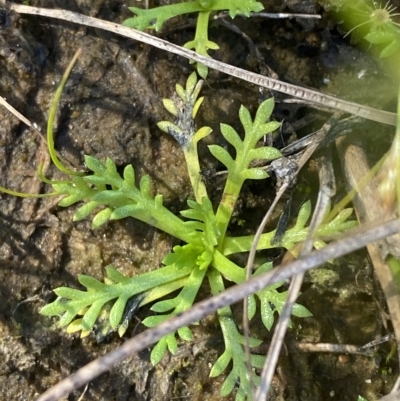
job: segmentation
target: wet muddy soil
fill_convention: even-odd
[[[178,143],[157,128],[156,123],[169,117],[160,100],[172,96],[175,83],[184,83],[192,69],[187,60],[112,34],[60,21],[10,13],[0,33],[0,95],[44,132],[50,104],[61,76],[76,50],[80,47],[84,50],[70,77],[62,96],[55,131],[57,148],[63,158],[78,169],[83,169],[83,154],[93,155],[103,160],[108,156],[121,167],[132,163],[138,177],[149,174],[155,191],[163,194],[167,206],[177,213],[191,195],[184,159]],[[55,298],[50,289],[61,286],[79,287],[76,274],[87,274],[102,279],[105,266],[111,264],[125,274],[131,276],[157,267],[176,240],[140,222],[129,220],[110,223],[98,230],[91,230],[90,221],[74,223],[72,219],[76,207],[64,209],[56,206],[57,199],[22,199],[0,194],[0,401],[34,400],[42,392],[86,363],[116,347],[125,340],[114,337],[106,344],[97,344],[93,337],[82,339],[58,329],[54,320],[39,315],[40,308]],[[390,332],[385,303],[366,254],[362,252],[327,265],[308,276],[299,301],[313,313],[313,317],[294,321],[273,384],[272,400],[356,400],[359,394],[371,400],[389,391],[396,376],[396,360],[390,359],[391,343],[377,347],[370,356],[303,352],[294,349],[297,342],[330,343],[363,345]],[[322,20],[236,18],[233,22],[252,40],[251,44],[242,36],[217,22],[210,28],[210,38],[221,46],[212,56],[222,61],[256,72],[265,71],[268,64],[283,80],[329,92],[353,101],[393,110],[396,93],[390,76],[377,61],[342,38],[343,33],[329,14],[314,0],[262,1],[268,12],[321,13]],[[130,358],[90,384],[83,399],[100,401],[220,400],[219,391],[223,378],[209,379],[209,370],[224,347],[215,316],[211,316],[194,329],[195,341],[181,345],[177,355],[166,358],[156,367],[151,366],[148,350]],[[51,190],[36,177],[37,165],[48,154],[44,141],[4,108],[0,108],[0,186],[34,194]],[[218,128],[220,121],[240,129],[237,113],[241,103],[253,111],[268,94],[253,86],[211,70],[203,92],[205,101],[199,116],[199,125],[209,125],[215,130],[208,142],[223,143]],[[28,5],[64,9],[120,23],[131,15],[126,6],[144,7],[144,1],[96,0],[30,0]],[[274,196],[274,182],[248,185],[239,210],[240,220],[246,221],[248,233],[254,230]],[[319,128],[331,113],[311,110],[300,104],[283,103],[285,97],[275,92],[277,104],[274,117],[292,127],[301,119],[313,113],[313,122],[300,130],[291,129],[281,138],[286,142],[294,132],[300,136]],[[390,143],[390,132],[376,124],[361,124],[354,130],[356,140],[367,138],[366,146],[377,152],[372,158],[380,157]],[[181,45],[194,37],[194,24],[191,18],[179,18],[168,23],[158,36]],[[315,199],[315,176],[311,169],[299,180],[305,191],[298,191],[296,202],[300,204],[306,196]],[[144,307],[132,323],[127,335],[131,336],[144,329],[140,322],[150,311]],[[204,170],[219,169],[204,145],[200,151]],[[48,177],[61,180],[62,175],[50,165],[45,169]],[[218,198],[220,181],[211,179],[208,184]],[[68,396],[68,400],[79,400],[80,390]],[[267,345],[272,334],[261,332]],[[340,184],[339,162],[336,167]],[[270,258],[280,257],[276,252]]]

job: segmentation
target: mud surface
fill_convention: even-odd
[[[186,60],[115,35],[60,21],[10,13],[7,17],[8,26],[0,32],[0,95],[44,132],[50,103],[61,76],[76,50],[81,46],[84,52],[72,73],[62,96],[55,133],[57,150],[74,168],[83,169],[83,154],[113,159],[119,167],[132,163],[138,177],[150,173],[155,191],[163,194],[167,206],[178,213],[191,193],[181,149],[173,139],[157,129],[156,123],[169,117],[160,99],[172,96],[175,83],[184,84],[192,68]],[[124,340],[114,336],[108,344],[99,344],[91,337],[82,340],[57,329],[54,321],[38,314],[39,309],[55,298],[50,289],[63,285],[78,287],[77,274],[87,274],[102,279],[105,266],[110,264],[129,276],[155,268],[177,241],[133,219],[110,223],[95,232],[90,227],[90,221],[71,222],[76,207],[64,209],[56,206],[56,198],[22,199],[0,194],[0,401],[33,400],[46,389],[96,357],[114,348]],[[294,321],[274,382],[273,400],[356,400],[359,393],[371,400],[389,391],[397,373],[395,360],[389,359],[390,343],[374,349],[372,356],[301,352],[294,349],[298,341],[363,345],[390,332],[383,298],[366,255],[360,253],[328,265],[307,278],[300,301],[312,311],[314,317]],[[210,38],[219,44],[220,50],[213,53],[214,58],[256,72],[264,72],[268,64],[283,80],[323,90],[354,101],[393,110],[396,87],[377,61],[342,39],[342,33],[332,18],[313,0],[263,1],[268,12],[320,12],[324,17],[320,21],[291,19],[276,20],[235,18],[234,22],[253,42],[216,22],[210,30]],[[181,345],[178,355],[166,358],[156,367],[151,366],[148,350],[132,357],[91,383],[83,399],[101,401],[154,400],[218,400],[222,378],[209,379],[209,369],[224,348],[215,317],[209,317],[194,329],[196,338],[193,343]],[[22,192],[34,193],[51,191],[35,175],[40,159],[48,160],[46,144],[7,110],[0,108],[0,185]],[[241,103],[253,111],[266,95],[256,87],[212,71],[202,93],[205,97],[198,123],[210,125],[215,131],[209,142],[223,143],[218,126],[221,121],[240,129],[237,113]],[[30,0],[29,5],[64,9],[120,23],[131,15],[126,5],[143,6],[142,1],[98,0]],[[286,142],[295,130],[297,135],[304,135],[320,127],[331,114],[310,110],[300,104],[283,103],[283,95],[275,94],[277,101],[275,118],[294,128],[283,134]],[[274,183],[248,185],[239,211],[249,233],[256,227],[274,194]],[[372,158],[378,158],[390,144],[390,132],[375,124],[363,124],[355,130],[356,139],[367,138],[367,146],[375,150]],[[194,20],[182,18],[169,22],[159,36],[181,45],[194,37]],[[311,171],[299,181],[313,200],[315,177]],[[204,145],[201,152],[204,170],[219,168]],[[144,329],[139,323],[149,312],[144,308],[130,326],[128,337]],[[315,113],[314,122],[299,130],[295,124],[310,113]],[[64,178],[57,170],[47,164],[45,174],[55,180]],[[217,198],[220,184],[216,178],[210,182]],[[67,397],[70,401],[79,399],[81,390]],[[299,204],[306,198],[300,191],[295,201]],[[271,333],[260,332],[268,345]]]

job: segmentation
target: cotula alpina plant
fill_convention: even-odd
[[[269,146],[259,145],[260,139],[276,130],[281,123],[271,120],[274,104],[273,97],[261,103],[253,117],[244,105],[239,109],[239,117],[243,130],[242,136],[232,127],[226,124],[220,126],[223,137],[235,150],[234,158],[224,147],[214,144],[208,146],[210,153],[228,169],[223,193],[218,204],[212,203],[203,180],[197,150],[197,143],[211,133],[210,127],[195,128],[194,120],[204,99],[199,96],[203,81],[199,81],[196,73],[192,73],[184,86],[176,85],[176,95],[171,99],[164,99],[164,105],[175,120],[159,122],[160,129],[174,137],[181,147],[186,159],[193,195],[187,202],[188,208],[175,215],[164,205],[162,194],[152,195],[150,176],[141,177],[137,186],[133,165],[126,166],[121,175],[112,159],[101,161],[92,156],[85,156],[85,163],[89,172],[77,173],[69,170],[60,162],[54,149],[52,126],[56,108],[67,74],[57,92],[48,124],[48,142],[50,155],[54,163],[68,178],[64,181],[53,181],[46,179],[54,191],[46,196],[63,196],[58,206],[65,207],[80,204],[74,215],[75,222],[92,216],[92,228],[97,228],[112,220],[131,218],[140,220],[180,240],[181,244],[174,247],[164,258],[161,266],[155,266],[154,270],[132,277],[125,276],[109,265],[103,282],[87,275],[79,275],[78,280],[84,289],[61,287],[54,289],[57,298],[41,310],[42,315],[59,317],[58,325],[71,333],[79,331],[82,337],[94,332],[100,339],[114,331],[123,336],[135,309],[152,302],[151,310],[155,313],[142,321],[145,326],[152,327],[191,307],[204,280],[208,281],[212,295],[224,292],[227,282],[242,283],[246,278],[245,268],[228,259],[231,254],[250,251],[254,235],[230,237],[228,228],[245,180],[266,180],[269,173],[254,160],[268,162],[281,157],[279,150]],[[266,358],[253,352],[250,357],[253,370],[249,372],[245,361],[244,338],[237,324],[230,306],[224,306],[217,314],[226,348],[211,367],[210,376],[215,377],[227,373],[221,388],[221,394],[226,396],[236,389],[236,400],[246,400],[251,392],[251,382],[258,383],[257,369],[261,369]],[[287,293],[281,289],[283,283],[278,283],[253,294],[249,299],[248,314],[251,320],[258,312],[266,329],[271,329],[275,313],[281,313]],[[262,234],[257,249],[261,250],[279,246],[290,250],[307,237],[307,222],[311,214],[311,202],[305,202],[299,212],[294,225],[285,231],[278,244],[272,244],[276,230]],[[193,337],[190,327],[182,327],[160,339],[151,352],[151,362],[156,365],[167,352],[177,353],[178,341],[191,341]],[[346,209],[318,229],[318,236],[328,236],[342,232],[357,224],[348,220],[352,210]],[[310,316],[310,312],[302,305],[296,303],[292,314],[301,317]],[[272,263],[261,263],[252,274],[256,276],[272,268]],[[253,349],[263,341],[251,336],[250,345]],[[317,238],[316,247],[323,247],[323,242]],[[1,188],[8,193],[14,192]]]

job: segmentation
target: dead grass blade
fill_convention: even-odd
[[[216,60],[199,55],[196,53],[146,33],[129,28],[113,22],[109,22],[68,11],[63,10],[39,8],[15,4],[11,4],[10,9],[22,14],[31,14],[64,20],[82,25],[88,26],[105,30],[148,44],[155,47],[181,56],[203,64],[211,68],[254,84],[314,103],[359,116],[371,120],[391,125],[396,125],[397,118],[395,113],[380,110],[339,99],[333,96],[324,94],[324,93],[304,88],[244,70]]]
[[[12,106],[1,96],[0,97],[0,104],[3,106],[21,121],[33,130],[33,132],[40,138],[41,142],[42,140],[45,144],[46,142],[45,138],[42,135],[39,129],[24,116],[19,112]]]
[[[398,233],[396,236],[377,242],[371,243],[367,247],[376,274],[385,296],[397,342],[398,358],[400,364],[400,295],[392,272],[385,260],[389,254],[400,257],[400,237]],[[365,153],[362,147],[341,138],[337,140],[337,144],[346,178],[348,182],[349,189],[357,188],[357,183],[365,176],[369,174],[370,170]],[[377,195],[378,191],[378,183],[372,178],[369,183],[359,190],[358,194],[353,201],[354,207],[359,221],[363,224],[385,218],[385,216],[392,218],[396,216],[393,212],[389,217],[381,200]]]

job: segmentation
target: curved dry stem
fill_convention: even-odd
[[[246,272],[246,282],[248,282],[251,276],[258,244],[265,227],[283,194],[287,190],[289,186],[288,181],[281,186],[276,195],[273,202],[264,217],[260,224],[254,237],[254,241],[250,250],[246,266],[245,268]],[[250,332],[248,316],[248,297],[243,297],[243,334],[245,338],[245,344],[246,362],[248,366],[249,371],[251,371],[250,340]],[[255,385],[252,383],[252,387]]]
[[[283,309],[279,317],[279,320],[273,335],[261,376],[260,385],[257,391],[256,397],[256,401],[267,401],[271,386],[272,380],[278,361],[285,335],[288,328],[293,307],[299,295],[305,273],[300,273],[292,278],[288,292],[288,296]],[[332,164],[331,157],[320,156],[317,160],[319,172],[320,189],[318,195],[317,203],[313,214],[306,240],[305,240],[300,253],[300,257],[308,254],[312,251],[315,238],[318,229],[323,222],[326,212],[330,206],[330,201],[336,192],[336,188]],[[325,129],[328,131],[331,125],[328,122]]]

